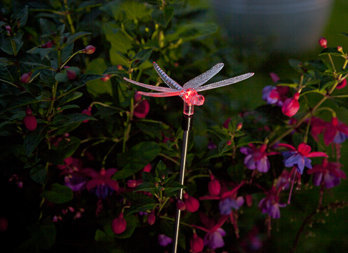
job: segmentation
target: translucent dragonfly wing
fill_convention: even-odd
[[[156,62],[153,62],[153,65],[156,71],[162,80],[171,88],[177,90],[182,90],[183,87],[180,85],[166,74],[158,65]]]
[[[183,91],[179,91],[165,92],[144,92],[140,91],[137,93],[144,96],[157,97],[165,97],[178,96],[182,95]]]
[[[217,64],[207,71],[196,77],[185,83],[183,86],[184,89],[191,88],[196,88],[204,84],[208,81],[220,71],[224,66],[224,64],[223,63],[219,63]]]
[[[226,86],[242,81],[251,77],[255,74],[253,73],[248,73],[235,77],[227,79],[217,82],[213,83],[203,86],[197,88],[196,91],[199,92],[208,90],[222,87]]]
[[[174,89],[163,87],[151,85],[146,84],[135,81],[124,77],[123,79],[126,81],[136,85],[142,87],[156,91],[163,92],[171,92],[176,91],[178,90]]]

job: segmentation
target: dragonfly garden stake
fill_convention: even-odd
[[[153,66],[160,77],[169,88],[145,84],[126,78],[123,79],[130,83],[158,92],[145,92],[139,91],[138,94],[153,97],[163,97],[180,96],[184,102],[183,115],[184,113],[183,130],[184,130],[181,157],[179,181],[182,186],[184,185],[184,180],[188,141],[189,131],[190,129],[192,117],[194,113],[194,106],[200,106],[204,104],[205,99],[203,95],[200,95],[196,92],[199,92],[226,86],[242,81],[253,76],[255,73],[248,73],[231,78],[205,85],[204,84],[210,80],[214,76],[223,68],[224,64],[220,62],[207,71],[185,83],[183,86],[180,85],[166,74],[154,61]],[[175,224],[175,229],[173,245],[173,253],[177,252],[181,210],[177,208]],[[183,189],[181,188],[178,195],[178,199],[182,200],[183,196]]]

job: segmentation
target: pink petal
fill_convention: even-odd
[[[102,180],[98,179],[93,179],[89,181],[86,185],[87,190],[90,190],[98,186],[98,185],[102,185],[104,182]]]
[[[326,153],[322,152],[313,152],[309,154],[306,156],[310,158],[313,157],[328,157],[328,155]]]
[[[284,143],[283,143],[276,144],[276,147],[281,146],[279,147],[284,147],[290,149],[294,151],[296,151],[296,148],[288,144]]]
[[[327,145],[331,143],[334,139],[336,135],[337,131],[337,129],[331,125],[328,125],[324,133],[324,141],[325,145]]]
[[[119,185],[117,181],[109,179],[108,178],[105,182],[106,186],[107,185],[114,190],[117,191],[119,190]]]
[[[106,170],[105,177],[109,178],[118,171],[117,170],[116,168],[110,168]]]

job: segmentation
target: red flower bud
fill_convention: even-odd
[[[293,98],[290,98],[286,99],[282,107],[282,110],[283,114],[289,117],[291,117],[295,115],[298,111],[300,107],[300,105],[298,101],[299,97],[299,93],[296,93]]]
[[[89,106],[88,108],[83,110],[81,113],[86,115],[90,116],[93,114],[91,113],[92,107]],[[87,119],[82,122],[85,123],[86,123],[90,120]]]
[[[243,125],[243,123],[241,122],[239,123],[238,123],[236,127],[236,131],[238,131],[242,129]]]
[[[145,118],[149,112],[150,108],[149,102],[146,100],[141,101],[135,108],[134,111],[134,116],[138,118]]]
[[[143,172],[147,172],[147,173],[151,172],[152,167],[150,163],[148,164],[143,168]]]
[[[67,76],[69,80],[72,80],[76,79],[76,75],[77,76],[75,72],[76,71],[70,70],[66,70]]]
[[[346,87],[347,83],[347,81],[345,78],[343,81],[339,83],[336,87],[336,89],[344,89],[342,88]]]
[[[83,51],[85,54],[93,54],[95,52],[96,48],[92,45],[88,45],[88,47],[87,45]]]
[[[319,39],[319,45],[323,48],[327,48],[327,42],[326,38],[322,37]]]
[[[245,196],[246,204],[249,208],[250,207],[252,206],[252,195],[247,195]]]
[[[119,234],[123,233],[126,229],[127,225],[127,223],[123,216],[123,213],[121,213],[119,217],[114,219],[112,223],[112,230],[115,234]]]
[[[137,181],[135,180],[128,180],[127,182],[127,186],[130,188],[135,188],[137,185]]]
[[[29,83],[29,82],[31,78],[32,72],[27,72],[29,73],[25,73],[21,75],[20,81],[24,83]]]
[[[186,205],[185,204],[182,200],[178,200],[176,204],[177,208],[182,211],[184,211],[186,209]]]
[[[24,122],[25,127],[30,131],[34,131],[37,127],[37,121],[35,117],[36,116],[31,115],[31,111],[30,114],[25,116],[23,120]]]
[[[199,237],[195,232],[193,235],[193,237],[190,242],[191,249],[192,253],[197,253],[202,252],[204,247],[204,243],[203,239]]]
[[[99,78],[104,82],[109,81],[111,76],[112,75],[106,74],[104,74],[103,77]]]
[[[215,177],[211,176],[211,180],[208,184],[208,188],[210,195],[219,195],[221,190],[221,186],[219,180],[213,178]]]
[[[156,219],[155,212],[153,211],[148,215],[147,220],[147,221],[149,225],[153,225],[155,223]]]
[[[343,50],[342,46],[337,46],[337,51],[341,52],[342,54],[343,52]]]
[[[200,205],[198,200],[195,198],[191,196],[186,197],[184,203],[185,201],[186,210],[189,212],[196,212],[199,208]]]

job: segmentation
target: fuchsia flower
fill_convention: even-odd
[[[257,170],[264,173],[268,171],[270,167],[270,163],[268,157],[270,155],[272,155],[277,154],[273,152],[269,153],[266,152],[267,146],[266,144],[263,144],[259,147],[255,147],[255,145],[251,143],[250,142],[249,147],[244,147],[240,148],[241,153],[245,154],[246,156],[244,160],[244,163],[247,168],[251,170]]]
[[[321,185],[326,188],[331,188],[337,186],[340,182],[341,178],[345,179],[346,177],[345,173],[340,169],[341,165],[341,164],[333,162],[328,162],[328,160],[324,159],[322,164],[319,164],[315,166],[311,170],[307,171],[307,174],[314,174],[313,177],[313,183],[316,187]]]
[[[271,218],[276,219],[280,218],[280,207],[284,207],[287,205],[279,203],[279,192],[275,187],[271,187],[273,188],[267,193],[265,198],[261,199],[261,200],[258,205],[264,214],[268,214]]]
[[[160,246],[165,247],[170,244],[171,244],[173,240],[171,240],[173,239],[163,234],[159,234],[158,237],[158,242]]]
[[[118,182],[112,179],[110,177],[118,171],[114,168],[111,168],[106,170],[103,168],[98,172],[90,168],[88,168],[83,170],[83,173],[90,177],[91,177],[91,179],[86,185],[87,190],[90,190],[95,189],[95,192],[98,198],[100,198],[105,199],[108,195],[110,191],[117,191],[119,190],[119,186]]]
[[[328,157],[326,153],[320,152],[311,152],[311,147],[305,143],[300,143],[297,149],[294,147],[288,144],[287,144],[282,143],[277,145],[288,148],[292,151],[288,151],[281,153],[283,154],[285,167],[291,167],[296,166],[297,169],[300,174],[304,173],[303,172],[305,166],[306,167],[310,169],[312,168],[311,161],[309,158],[316,157]]]
[[[235,199],[230,197],[220,200],[219,205],[220,214],[223,215],[230,215],[232,211],[232,209],[238,210],[244,203],[244,198],[241,196],[240,196]]]
[[[25,83],[29,83],[30,80],[32,75],[32,72],[28,72],[23,74],[22,73],[20,80],[21,82]]]
[[[224,246],[224,242],[223,238],[226,234],[226,232],[221,228],[228,218],[228,216],[223,216],[219,219],[217,223],[215,225],[215,222],[204,214],[205,213],[200,213],[200,217],[201,221],[205,227],[201,227],[197,226],[196,227],[206,232],[206,234],[204,237],[204,245],[209,247],[209,248],[214,250],[218,248],[220,248]]]
[[[221,186],[219,180],[215,179],[213,175],[211,173],[210,177],[211,179],[209,183],[208,184],[208,188],[210,195],[219,195],[221,190]]]
[[[195,197],[189,196],[186,192],[184,195],[184,201],[186,209],[189,212],[196,212],[199,208],[200,204],[198,200],[199,199],[193,198]]]
[[[193,235],[193,237],[190,242],[191,250],[192,253],[197,253],[202,252],[204,247],[204,243],[203,239],[199,237],[195,232]]]
[[[347,84],[347,80],[345,78],[343,81],[339,83],[336,87],[336,89],[341,89],[345,88]]]
[[[149,112],[150,108],[150,105],[148,101],[147,100],[143,100],[141,101],[135,105],[134,112],[134,116],[138,118],[145,118]]]
[[[86,49],[83,49],[83,53],[88,54],[93,54],[95,52],[96,48],[92,45],[89,45],[84,48]]]
[[[36,117],[32,115],[32,110],[28,107],[26,110],[26,115],[23,120],[25,126],[29,131],[33,131],[36,130],[37,126],[37,122]]]
[[[122,213],[118,216],[120,217],[115,218],[112,223],[112,230],[115,234],[119,234],[123,233],[126,229],[127,225],[127,223],[123,216],[123,213]]]
[[[88,108],[83,110],[81,113],[84,114],[88,116],[92,116],[92,108],[90,105]],[[90,120],[87,119],[82,121],[84,122],[82,123],[86,123]]]
[[[282,110],[283,114],[289,117],[291,117],[295,115],[298,111],[300,107],[300,105],[298,101],[299,99],[299,93],[295,93],[295,95],[291,98],[286,99],[282,106]]]
[[[282,106],[284,102],[287,98],[286,96],[289,91],[289,88],[285,86],[273,86],[269,85],[271,86],[265,86],[262,92],[263,93],[262,98],[269,104],[275,104],[279,106]]]
[[[316,117],[312,117],[311,120],[311,133],[313,137],[317,142],[318,140],[318,135],[322,133],[324,130],[326,126],[326,122],[321,119]]]
[[[327,123],[326,126],[324,133],[324,141],[325,145],[327,145],[333,142],[339,144],[344,142],[348,137],[348,126],[345,124],[339,121],[338,120],[336,117],[333,117],[330,123]]]
[[[319,45],[323,48],[327,48],[327,41],[325,37],[321,37],[319,40]]]

